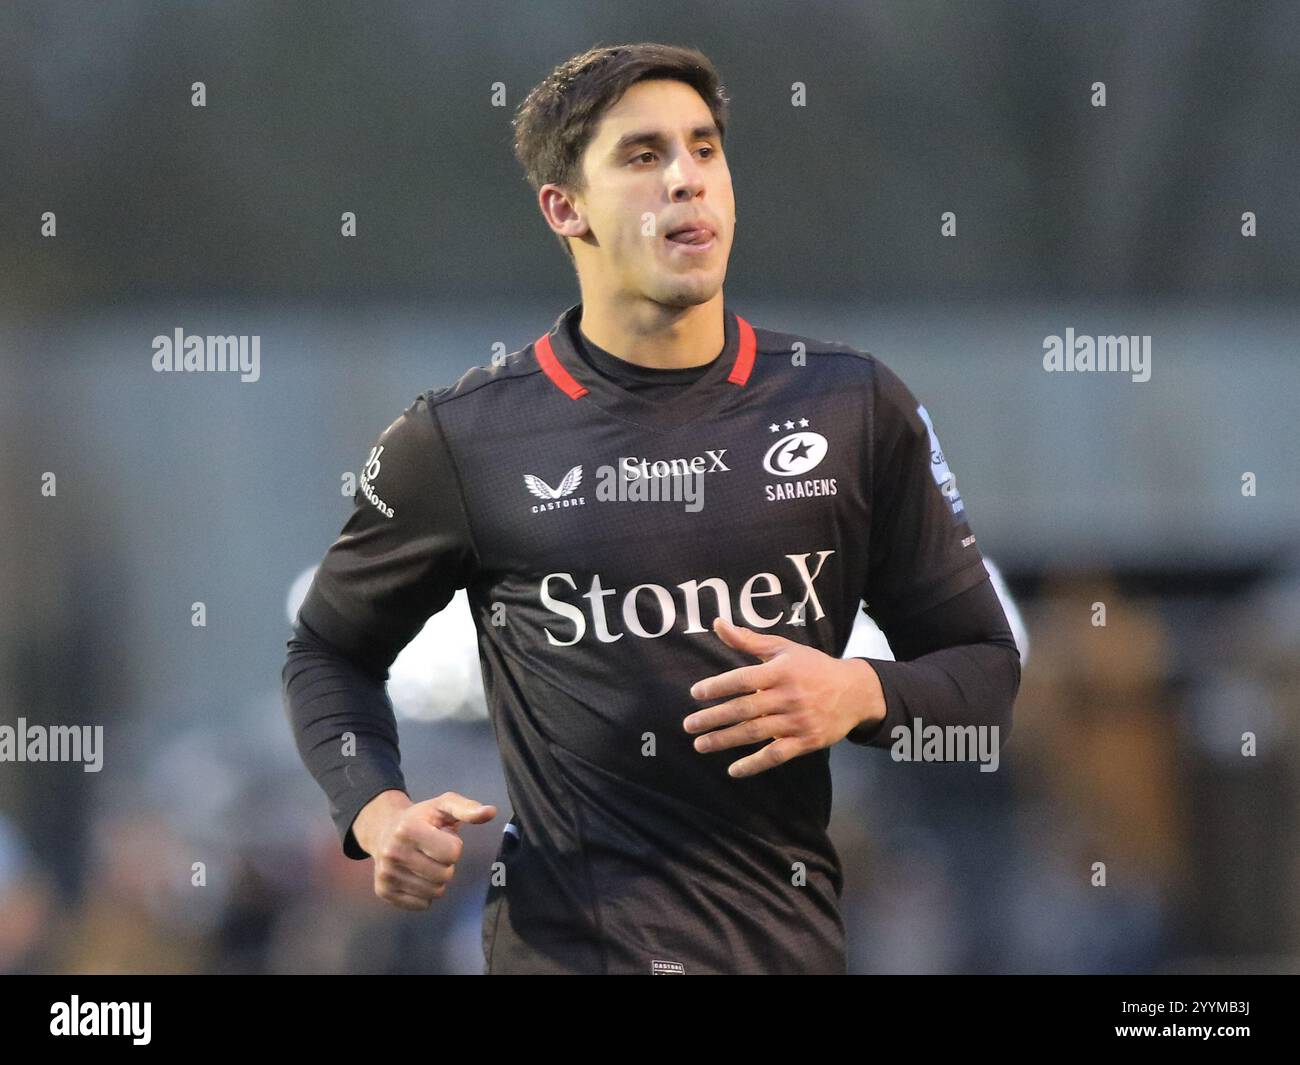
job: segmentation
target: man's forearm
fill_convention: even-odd
[[[1020,658],[1005,613],[990,580],[985,581],[905,622],[890,625],[886,635],[898,660],[863,659],[877,674],[885,705],[883,716],[874,724],[868,719],[846,737],[859,745],[891,748],[896,727],[909,727],[917,717],[927,724],[999,726],[999,743],[1005,742],[1011,731],[1013,708],[1020,682]]]
[[[894,743],[894,728],[909,727],[915,718],[943,727],[949,725],[997,726],[999,743],[1005,743],[1011,731],[1013,705],[1019,687],[1020,667],[1018,651],[1002,644],[988,643],[945,648],[906,662],[871,659],[864,660],[877,672],[887,711],[877,723],[865,723],[847,736],[852,742],[889,749]]]
[[[301,758],[329,800],[331,814],[347,856],[358,860],[369,856],[356,834],[354,821],[373,799],[387,792],[405,793],[405,781],[401,770],[396,722],[383,677],[360,667],[333,649],[300,621],[288,646],[288,655],[282,672],[283,700]]]

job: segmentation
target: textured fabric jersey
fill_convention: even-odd
[[[591,367],[603,376],[629,391],[661,401],[670,401],[680,389],[695,383],[708,370],[711,363],[689,367],[669,369],[641,366],[619,358],[591,342],[579,327],[570,331],[576,353]]]
[[[507,882],[488,891],[483,944],[489,972],[843,972],[840,863],[826,832],[831,802],[828,750],[807,755],[751,778],[732,780],[725,768],[759,745],[700,755],[680,722],[700,705],[688,695],[692,682],[754,660],[723,645],[708,627],[719,612],[741,625],[842,654],[861,598],[887,637],[987,581],[987,573],[927,411],[884,363],[852,348],[752,327],[726,307],[724,350],[664,402],[624,386],[578,354],[580,303],[526,349],[421,396],[381,435],[365,461],[355,511],[320,566],[299,614],[302,629],[345,655],[371,684],[429,617],[465,587],[473,610],[487,697],[514,813],[499,852]],[[348,829],[359,807],[385,787],[401,787],[391,710],[375,705],[372,728],[358,732],[358,755],[323,782],[351,857],[364,856]],[[906,686],[920,693],[925,678],[901,661],[885,692],[896,720],[906,720]],[[1005,697],[986,706],[966,700],[965,724],[993,724],[1010,710]],[[1000,628],[1000,666],[1009,679],[1014,645]],[[307,669],[296,675],[300,699],[325,678]],[[871,728],[849,738],[877,744],[883,730]],[[298,736],[303,753],[327,739]]]

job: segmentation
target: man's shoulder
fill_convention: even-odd
[[[756,355],[761,365],[776,371],[785,367],[809,367],[823,371],[817,378],[829,373],[847,384],[872,386],[881,376],[891,376],[890,368],[875,354],[863,348],[841,341],[828,340],[802,333],[762,327],[754,325]]]
[[[420,395],[419,401],[431,408],[476,396],[481,399],[489,394],[484,390],[491,390],[493,394],[510,384],[525,381],[540,373],[541,369],[531,344],[510,353],[494,357],[487,363],[469,366],[454,383],[428,389]]]
[[[870,373],[872,366],[878,361],[875,355],[866,350],[841,341],[832,341],[809,335],[754,325],[756,354],[770,360],[815,357],[829,365],[842,365]]]
[[[809,368],[811,373],[785,375],[793,386],[812,389],[822,394],[844,390],[864,398],[880,416],[883,425],[904,420],[914,433],[926,431],[918,399],[901,376],[889,363],[873,352],[841,341],[830,341],[804,334],[753,326],[757,353],[771,378],[790,368]]]

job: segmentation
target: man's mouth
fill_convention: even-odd
[[[714,232],[706,226],[689,226],[677,229],[667,234],[667,239],[676,243],[688,245],[704,245],[714,240]]]

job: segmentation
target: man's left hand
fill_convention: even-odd
[[[700,680],[689,689],[692,697],[701,701],[737,696],[717,705],[691,713],[684,720],[685,731],[697,735],[695,750],[710,752],[771,740],[760,750],[729,765],[731,777],[750,776],[778,766],[788,760],[834,744],[860,725],[884,720],[885,702],[879,679],[869,663],[861,659],[841,659],[783,637],[739,627],[718,616],[712,629],[727,645],[760,658],[762,663],[740,667]]]

